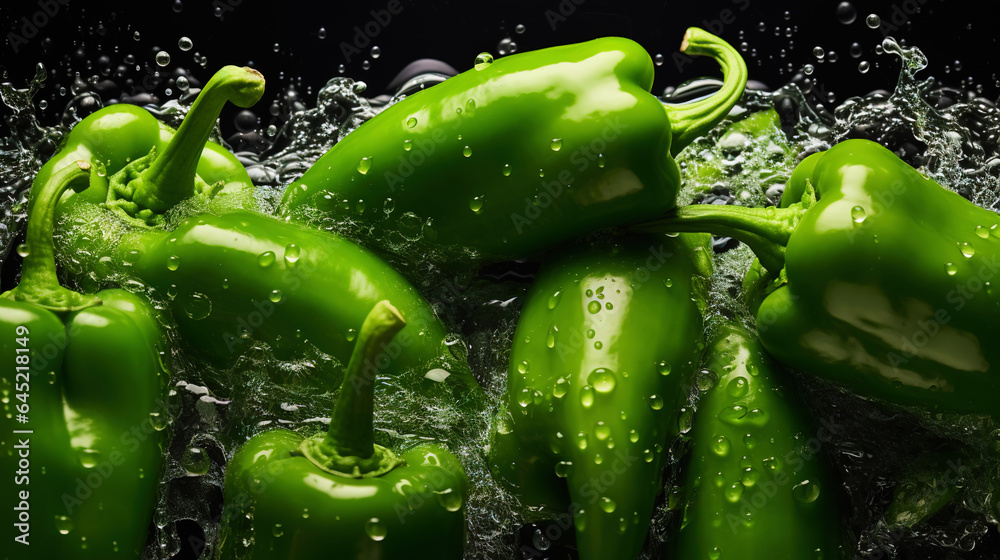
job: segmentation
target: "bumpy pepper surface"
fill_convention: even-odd
[[[444,448],[424,444],[399,455],[373,442],[374,375],[381,350],[405,324],[397,309],[384,301],[377,303],[360,329],[358,341],[333,412],[328,433],[308,438],[287,430],[275,430],[251,438],[228,463],[220,551],[221,558],[310,559],[329,556],[351,560],[462,559],[465,542],[466,479],[460,462]]]
[[[27,236],[28,249],[19,286],[0,296],[0,356],[7,365],[0,375],[0,394],[4,395],[0,426],[5,436],[0,441],[0,467],[12,477],[9,487],[15,518],[2,526],[4,552],[12,558],[139,559],[143,552],[158,488],[167,412],[160,398],[169,376],[161,361],[162,333],[150,303],[123,290],[106,290],[88,296],[62,288],[58,283],[52,245],[53,211],[59,198],[68,187],[87,188],[90,165],[85,162],[76,162],[50,175],[46,188],[32,193]]]
[[[692,440],[685,478],[686,504],[679,533],[673,541],[671,558],[737,557],[746,560],[796,560],[804,558],[848,558],[839,512],[838,485],[829,473],[822,449],[832,434],[827,426],[811,426],[791,395],[780,386],[776,367],[753,336],[737,325],[721,324],[709,344],[706,367],[719,377],[714,386],[701,394],[691,433]]]
[[[849,140],[805,159],[794,171],[782,201],[783,208],[747,208],[731,206],[688,206],[653,226],[682,231],[710,231],[739,238],[751,247],[768,275],[759,266],[746,281],[759,287],[762,301],[756,314],[761,342],[772,355],[788,366],[836,381],[860,395],[934,411],[976,412],[1000,416],[1000,380],[992,366],[1000,363],[1000,348],[997,344],[1000,292],[993,287],[1000,269],[1000,217],[932,181],[877,143],[865,140]]]
[[[721,90],[709,98],[681,105],[666,105],[650,93],[655,68],[647,52],[630,39],[608,38],[514,55],[472,69],[394,104],[343,139],[286,190],[282,209],[290,214],[305,204],[341,220],[355,221],[378,232],[416,233],[435,258],[462,260],[474,256],[487,261],[527,256],[597,229],[651,218],[674,206],[679,186],[679,170],[673,158],[683,147],[718,123],[741,97],[747,78],[746,64],[732,46],[700,29],[690,28],[680,48],[687,54],[712,56],[722,67],[727,79]]]
[[[645,542],[669,446],[677,434],[679,411],[686,401],[702,348],[702,312],[711,265],[707,236],[642,236],[619,246],[590,249],[563,257],[538,273],[519,320],[512,349],[505,401],[498,417],[489,456],[492,471],[528,506],[535,509],[542,518],[573,519],[580,559],[636,558]]]
[[[85,223],[67,246],[66,266],[75,281],[87,287],[136,278],[156,290],[172,312],[184,342],[218,365],[230,364],[248,348],[250,339],[269,342],[279,357],[290,357],[310,344],[346,363],[354,346],[354,331],[377,301],[390,298],[410,319],[408,326],[385,351],[389,373],[442,368],[453,374],[442,385],[481,394],[462,356],[453,356],[443,342],[447,332],[431,308],[404,278],[372,254],[338,237],[254,212],[247,193],[254,190],[243,167],[222,147],[204,143],[227,99],[246,106],[260,97],[264,81],[256,72],[227,66],[217,73],[199,95],[175,136],[146,112],[123,125],[121,139],[110,127],[124,116],[114,112],[73,128],[86,138],[98,124],[109,150],[120,142],[132,152],[154,152],[117,170],[107,163],[108,181],[96,175],[88,189],[61,204]],[[165,223],[164,211],[189,198],[195,215]],[[107,182],[112,193],[131,193],[129,199],[119,196],[98,206],[92,203],[108,193]],[[420,382],[429,390],[439,390],[441,375]],[[32,188],[44,188],[49,176],[40,172]],[[223,160],[224,166],[205,156],[206,151]],[[215,187],[195,188],[214,180]]]

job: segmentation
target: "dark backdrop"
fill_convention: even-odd
[[[268,78],[268,93],[256,110],[262,117],[283,86],[296,81],[304,102],[313,104],[315,91],[344,64],[346,75],[367,82],[371,94],[383,92],[397,72],[411,60],[423,57],[440,58],[460,70],[470,68],[477,53],[487,51],[497,55],[499,42],[510,37],[522,51],[609,35],[627,36],[641,42],[651,54],[663,54],[666,62],[658,69],[654,92],[699,74],[716,75],[712,63],[687,64],[681,69],[672,57],[687,26],[699,25],[738,45],[745,42],[751,77],[773,87],[783,85],[803,64],[814,63],[818,94],[834,94],[835,102],[879,88],[892,89],[898,69],[896,58],[874,52],[885,34],[921,47],[931,60],[926,76],[933,75],[954,86],[972,83],[983,87],[983,96],[996,100],[997,39],[987,9],[969,2],[910,0],[854,2],[856,19],[847,25],[837,16],[841,1],[703,0],[695,2],[578,0],[471,2],[467,1],[375,0],[368,2],[257,2],[253,0],[163,0],[124,2],[83,2],[79,0],[28,0],[0,7],[0,30],[6,39],[0,50],[3,79],[23,88],[32,75],[36,62],[44,62],[53,74],[36,100],[50,100],[42,119],[53,121],[67,100],[58,96],[58,86],[69,86],[77,71],[84,82],[90,75],[110,80],[125,90],[102,90],[102,97],[115,97],[149,89],[163,102],[171,74],[184,67],[201,82],[222,64],[252,64]],[[160,69],[153,59],[159,49],[171,53],[171,63]],[[884,26],[871,30],[864,21],[870,12],[880,15]],[[820,64],[812,53],[816,46],[836,53],[835,63],[828,54]],[[182,52],[177,43],[183,35],[193,40],[193,49]],[[869,61],[874,67],[864,75],[857,70],[860,61]],[[153,88],[148,77],[153,69],[164,76]],[[226,133],[233,132],[232,113],[222,122]],[[852,57],[851,43],[859,43],[860,57]],[[197,64],[195,54],[208,58],[204,67]],[[379,58],[371,57],[371,46],[382,49]]]

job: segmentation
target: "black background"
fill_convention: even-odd
[[[746,41],[751,77],[775,88],[787,82],[797,70],[812,62],[817,92],[825,98],[833,92],[835,102],[879,88],[892,90],[899,69],[898,58],[875,54],[875,46],[888,34],[921,48],[931,61],[922,77],[935,76],[948,85],[961,86],[964,79],[983,86],[983,96],[996,100],[997,40],[990,11],[979,3],[932,0],[903,0],[853,3],[858,15],[853,23],[843,25],[837,17],[838,0],[806,2],[751,0],[703,0],[696,2],[643,2],[584,0],[483,2],[395,0],[395,15],[388,11],[391,1],[306,3],[301,1],[259,2],[252,0],[180,0],[179,12],[174,0],[123,3],[70,0],[31,0],[0,8],[0,30],[6,39],[0,51],[3,80],[24,88],[39,61],[54,73],[36,100],[51,99],[42,122],[53,123],[68,99],[56,97],[59,85],[68,86],[77,71],[84,80],[93,75],[111,79],[125,90],[105,97],[131,92],[151,68],[167,76],[181,66],[203,83],[221,64],[253,65],[268,78],[268,91],[256,110],[264,128],[268,123],[267,107],[291,82],[298,84],[302,102],[314,104],[315,92],[345,64],[345,75],[368,83],[368,95],[382,93],[399,70],[414,59],[428,57],[444,60],[460,71],[470,68],[477,53],[487,51],[497,55],[499,41],[510,36],[517,44],[519,52],[609,35],[628,36],[667,60],[657,71],[654,93],[697,75],[718,75],[710,61],[678,67],[673,58],[686,26],[702,26],[736,45]],[[818,62],[812,53],[815,46],[837,53],[837,62]],[[123,78],[112,73],[129,53],[136,59]],[[159,49],[172,54],[171,65],[159,69],[153,59]],[[881,16],[884,26],[878,30],[867,27],[864,19],[872,12]],[[183,53],[176,44],[182,35],[193,39],[194,49]],[[230,112],[222,122],[225,137],[234,131]],[[103,54],[110,64],[111,75],[102,75],[99,59]],[[858,62],[865,60],[874,66],[866,75],[858,72]],[[856,41],[863,49],[860,58],[850,56],[850,45]],[[345,45],[360,47],[361,54],[345,55]],[[195,63],[194,53],[208,57],[204,68]],[[166,79],[156,91],[161,102],[165,100]],[[43,24],[32,34],[24,19]],[[383,53],[373,60],[368,53],[376,44]],[[369,70],[362,69],[365,58],[372,62]],[[526,30],[516,34],[518,23]]]

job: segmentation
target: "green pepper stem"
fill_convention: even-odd
[[[17,287],[0,296],[9,299],[32,304],[58,312],[74,311],[100,304],[102,300],[92,295],[84,295],[61,286],[58,280],[55,261],[53,236],[56,207],[63,193],[72,187],[77,193],[89,187],[91,164],[85,161],[78,161],[55,172],[47,181],[34,185],[29,203],[26,243],[29,252],[24,258],[20,281]]]
[[[358,335],[358,341],[352,353],[338,399],[335,405],[325,443],[335,448],[340,454],[366,458],[371,456],[374,450],[373,429],[373,413],[375,376],[380,358],[384,358],[384,348],[406,324],[399,311],[386,300],[378,302],[363,322]]]
[[[781,208],[771,207],[763,208],[722,205],[690,205],[675,209],[662,218],[636,225],[632,229],[643,231],[704,232],[733,237],[747,244],[756,255],[764,267],[770,271],[777,273],[784,267],[786,246],[802,212],[801,207]]]
[[[150,166],[131,182],[134,192],[132,199],[141,207],[159,213],[164,212],[195,193],[195,182],[196,170],[206,143],[226,102],[231,102],[240,107],[248,107],[260,100],[264,90],[264,78],[258,71],[246,67],[226,66],[215,73],[199,94],[178,130],[164,150],[154,160]]]
[[[745,61],[733,47],[718,37],[698,28],[692,27],[687,30],[680,48],[682,53],[700,56],[709,56],[715,59],[723,70],[724,82],[720,90],[709,97],[688,103],[680,104],[664,104],[671,124],[672,135],[671,155],[675,156],[695,139],[705,134],[725,117],[742,96],[746,85],[748,73]]]
[[[320,469],[333,474],[355,478],[368,478],[381,476],[404,463],[390,450],[374,443],[374,429],[373,418],[375,377],[381,360],[386,359],[385,348],[406,324],[399,311],[389,301],[384,300],[377,303],[367,316],[360,329],[357,342],[352,353],[337,401],[333,410],[327,435],[304,439],[296,453],[304,456]]]

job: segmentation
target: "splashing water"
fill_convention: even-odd
[[[798,80],[772,92],[750,90],[725,121],[678,156],[685,187],[679,201],[758,206],[776,204],[797,161],[847,138],[869,138],[889,147],[922,173],[988,209],[1000,205],[1000,159],[997,155],[1000,116],[994,104],[970,92],[915,78],[928,61],[917,48],[904,48],[890,38],[881,43],[882,50],[902,63],[895,90],[847,99],[831,111],[809,100],[810,81]],[[994,422],[982,417],[934,416],[917,411],[902,415],[799,375],[797,384],[818,418],[836,418],[845,428],[829,443],[828,456],[839,469],[850,506],[847,525],[858,538],[858,553],[867,558],[894,558],[913,550],[969,551],[981,543],[989,523],[995,523],[992,488],[997,476]],[[255,344],[234,367],[223,370],[202,363],[169,328],[175,383],[167,396],[171,437],[155,521],[157,532],[145,556],[164,560],[182,549],[180,530],[184,520],[193,520],[204,534],[207,558],[217,540],[218,524],[211,504],[221,504],[225,461],[246,438],[279,424],[308,434],[324,429],[332,397],[323,384],[343,366],[319,351],[290,362],[276,359],[266,345]],[[544,525],[525,525],[522,507],[492,480],[484,458],[492,410],[467,419],[445,398],[429,403],[408,389],[410,372],[398,379],[381,378],[377,398],[377,441],[386,446],[416,445],[417,433],[443,441],[462,459],[470,479],[468,558],[513,558],[528,549],[545,558],[557,548],[544,534]],[[493,402],[502,401],[510,346],[520,305],[534,271],[533,264],[493,266],[476,273],[444,273],[414,251],[394,250],[390,259],[419,289],[454,333],[455,359],[467,359]],[[393,98],[365,98],[363,83],[335,76],[317,93],[315,107],[308,107],[293,87],[287,87],[269,111],[280,120],[237,155],[260,190],[261,208],[274,211],[284,186],[296,179],[329,148],[386,107],[443,76],[423,76],[409,81]],[[0,254],[8,255],[25,226],[25,198],[33,176],[73,125],[105,103],[88,83],[76,80],[58,125],[40,126],[31,99],[43,86],[46,73],[42,65],[26,90],[0,84],[0,98],[14,113],[8,120],[11,136],[0,139]],[[950,441],[965,447],[973,473],[964,481],[966,498],[949,508],[950,515],[901,536],[889,530],[881,516],[900,471],[918,455]],[[735,317],[751,327],[753,319],[740,297],[741,280],[753,257],[747,248],[730,239],[715,239],[716,271],[708,313]],[[659,557],[677,522],[677,479],[684,438],[670,448],[665,496],[657,510],[643,558]],[[320,223],[369,247],[389,240],[395,248],[408,246],[417,237],[369,231],[349,223]],[[169,102],[145,106],[168,125],[177,126],[196,95],[193,87]],[[80,273],[103,265],[67,252],[79,230],[63,222],[58,256],[61,264]],[[731,131],[729,125],[768,109],[776,109],[781,121],[758,136]],[[713,86],[709,80],[672,92],[673,103]],[[79,288],[96,289],[103,273],[84,280]],[[120,276],[125,288],[145,292],[146,288]],[[696,409],[697,393],[693,393],[685,415]],[[101,219],[97,212],[79,219]],[[217,130],[212,139],[224,141]]]

